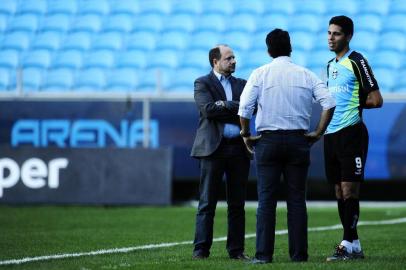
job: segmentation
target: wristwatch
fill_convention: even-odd
[[[245,137],[250,137],[251,135],[252,134],[248,131],[249,132],[243,132],[243,130],[240,131],[240,136]]]

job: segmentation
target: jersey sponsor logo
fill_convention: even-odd
[[[333,93],[350,93],[351,91],[348,85],[347,84],[345,85],[331,86],[329,87],[329,91]]]
[[[371,87],[375,86],[374,85],[374,84],[368,70],[365,62],[364,59],[361,59],[360,62],[364,71],[364,72]]]

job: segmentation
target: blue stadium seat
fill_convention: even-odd
[[[224,43],[228,45],[235,50],[247,50],[251,48],[251,36],[249,33],[236,31],[230,31],[223,35],[222,39]]]
[[[314,35],[310,34],[309,32],[299,31],[291,31],[290,34],[292,49],[294,51],[299,50],[308,51],[312,49],[314,45]]]
[[[55,69],[48,71],[45,77],[45,79],[41,90],[46,91],[69,91],[72,89],[74,81],[74,75],[73,71],[69,69],[59,68],[60,69]]]
[[[195,23],[194,21],[195,17],[194,15],[184,14],[176,14],[178,15],[168,16],[166,17],[165,26],[165,31],[177,31],[192,32],[195,28]]]
[[[146,67],[147,63],[147,56],[145,52],[146,51],[138,50],[129,50],[119,53],[116,57],[116,67],[119,68],[128,68],[141,69]]]
[[[171,11],[171,2],[169,1],[153,0],[150,0],[146,1],[139,1],[140,11],[141,13],[148,14],[156,14],[162,16],[168,15]]]
[[[27,14],[25,15],[20,15],[16,16],[11,19],[8,27],[8,31],[19,31],[34,32],[37,30],[38,26],[39,17],[37,15]]]
[[[176,68],[178,65],[178,55],[177,51],[171,50],[164,50],[158,51],[158,50],[149,54],[149,58],[148,56],[149,61],[147,64],[148,69],[149,68]]]
[[[269,33],[271,31],[275,28],[279,28],[287,30],[288,28],[288,23],[289,19],[286,15],[269,13],[270,14],[266,14],[263,16],[258,18],[257,21],[257,31],[265,31]]]
[[[390,3],[390,14],[398,14],[396,13],[402,14],[406,14],[406,5],[405,1],[401,0],[392,0]]]
[[[234,75],[235,76],[239,78],[244,78],[242,79],[248,80],[249,77],[254,69],[258,67],[249,66],[251,67],[243,68],[237,68],[237,69]]]
[[[106,80],[105,73],[103,69],[93,68],[89,69],[87,69],[83,70],[77,74],[73,88],[73,90],[78,91],[103,91],[106,84]]]
[[[358,13],[358,1],[348,0],[342,0],[338,1],[331,1],[327,3],[326,8],[327,6],[326,13],[329,18],[330,17],[344,14],[351,17],[353,15]]]
[[[196,31],[210,31],[221,32],[225,30],[226,28],[225,17],[221,15],[217,14],[206,14],[199,17],[198,22],[195,27]]]
[[[328,3],[324,0],[306,0],[305,4],[301,1],[296,1],[295,6],[295,14],[299,15],[300,14],[308,14],[317,15],[319,16],[324,14],[326,10],[326,5],[328,5]]]
[[[215,0],[206,0],[204,1],[203,10],[202,14],[218,14],[222,16],[231,15],[233,12],[233,6],[232,1],[228,0],[219,1]]]
[[[103,31],[107,31],[105,32],[111,31],[125,33],[131,32],[133,27],[133,20],[131,16],[127,14],[116,14],[110,16],[105,19],[103,26]]]
[[[187,50],[180,56],[180,60],[179,67],[184,68],[194,68],[208,71],[211,67],[209,62],[208,51],[206,50],[201,50],[197,49],[199,50]],[[203,72],[202,75],[204,74]]]
[[[393,69],[394,71],[401,67],[404,61],[403,56],[404,55],[391,50],[389,51],[378,51],[372,55],[373,56],[369,58],[372,66],[374,68],[382,68]]]
[[[0,67],[0,91],[5,91],[9,90],[10,78],[10,73],[9,69]]]
[[[136,31],[147,31],[158,32],[162,30],[163,28],[163,21],[162,16],[155,14],[145,14],[138,16],[135,18],[134,25],[133,29]]]
[[[144,50],[148,51],[149,50],[153,50],[156,48],[157,40],[157,35],[151,32],[147,32],[143,31],[141,32],[136,32],[131,35],[127,36],[126,45],[127,50]]]
[[[313,50],[328,50],[328,38],[327,29],[326,27],[326,31],[320,31],[314,38],[313,47],[314,45]]]
[[[51,55],[49,51],[47,50],[36,50],[32,51],[29,51],[24,54],[22,58],[22,66],[25,68],[32,67],[36,68],[45,69],[49,67],[51,63]]]
[[[83,60],[83,56],[81,51],[75,50],[67,50],[65,51],[59,51],[56,55],[53,60],[52,67],[59,69],[57,68],[74,69],[72,70],[78,69],[82,67]]]
[[[394,92],[405,93],[406,93],[406,69],[402,69],[396,76],[396,86],[393,88]],[[378,83],[379,85],[379,80]]]
[[[138,85],[138,80],[137,71],[131,68],[124,68],[120,69],[116,69],[109,73],[108,75],[108,79],[106,89],[108,91],[120,91],[125,92],[132,91],[136,90],[136,89]]]
[[[383,23],[383,32],[395,31],[399,31],[405,33],[406,33],[406,23],[405,25],[406,17],[406,13],[404,13],[402,14],[388,15],[385,19]]]
[[[19,55],[18,51],[14,50],[2,50],[4,49],[0,50],[0,68],[15,69],[18,67],[19,63]]]
[[[138,1],[130,0],[111,0],[110,3],[111,14],[126,14],[132,16],[139,14],[139,3]]]
[[[109,3],[107,0],[82,0],[79,2],[79,6],[78,13],[81,14],[88,14],[105,15],[109,13],[110,12],[110,8]]]
[[[164,32],[160,37],[157,44],[157,49],[161,50],[165,49],[176,50],[182,50],[186,48],[188,46],[189,36],[186,32],[174,31],[167,31],[169,32]]]
[[[265,1],[264,10],[266,14],[272,14],[289,15],[293,14],[295,10],[294,3],[293,1],[289,0],[285,0],[283,1]]]
[[[320,71],[322,71],[326,70],[327,65],[328,61],[329,61],[335,57],[334,53],[331,52],[327,50],[316,50],[311,52],[308,56],[306,60],[307,64],[307,67],[317,74],[318,76],[320,73]]]
[[[22,71],[22,90],[25,92],[39,91],[43,80],[43,69],[37,68],[31,67],[33,68],[24,68]]]
[[[1,14],[0,15],[0,35],[7,30],[8,20],[8,16]]]
[[[254,15],[246,14],[241,14],[233,16],[232,17],[229,25],[227,28],[227,32],[230,31],[243,31],[251,33],[256,31],[256,19]]]
[[[70,22],[71,18],[69,15],[65,14],[53,14],[55,15],[50,15],[46,17],[44,17],[40,26],[40,31],[54,31],[62,33],[64,33],[68,31],[70,27]]]
[[[378,35],[374,33],[372,33],[368,31],[359,31],[355,32],[351,42],[351,48],[358,51],[363,52],[370,53],[374,51],[377,45],[378,39]]]
[[[296,15],[292,17],[289,21],[288,26],[289,31],[305,31],[309,32],[309,35],[312,35],[320,30],[321,26],[320,15],[302,14],[300,15]]]
[[[397,73],[393,72],[393,70],[389,68],[390,69],[384,68],[374,68],[373,71],[378,83],[380,89],[383,93],[387,92],[391,92],[395,86],[396,82],[396,78],[395,78]]]
[[[0,14],[4,14],[8,16],[12,15],[16,12],[17,6],[17,1],[13,0],[3,0],[1,1],[0,10]]]
[[[362,12],[362,14],[372,14],[381,16],[385,16],[388,14],[389,10],[390,7],[393,2],[392,0],[361,0],[359,4],[361,8]]]
[[[75,31],[80,32],[88,32],[92,33],[100,31],[102,25],[101,22],[101,17],[97,15],[83,15],[81,16],[77,16],[74,20],[71,27],[70,31],[75,32]]]
[[[29,47],[30,43],[30,35],[25,32],[13,32],[5,35],[4,34],[4,38],[2,41],[1,48],[4,49],[12,49],[20,51],[26,50]]]
[[[265,43],[266,37],[269,32],[268,30],[265,31],[258,31],[253,35],[252,39],[251,48],[255,50],[261,50],[265,51],[267,50],[266,41]]]
[[[177,74],[177,76],[173,76],[169,86],[167,90],[172,91],[183,92],[187,92],[192,93],[194,90],[194,81],[199,77],[203,75],[200,69],[192,68],[178,68],[180,69],[176,69],[175,74]]]
[[[380,42],[378,42],[377,50],[392,50],[396,51],[400,53],[406,51],[406,38],[405,34],[395,31],[391,31],[393,32],[387,32],[380,35],[379,38]]]
[[[63,42],[63,49],[67,50],[71,49],[84,51],[89,49],[91,44],[91,35],[88,34],[90,33],[84,32],[76,32],[70,34],[66,36],[64,41]]]
[[[103,33],[98,35],[93,38],[92,47],[93,50],[119,50],[121,49],[123,45],[122,36],[120,33],[114,32],[106,32],[108,33]]]
[[[374,33],[378,33],[381,31],[382,27],[382,19],[381,21],[382,16],[380,15],[367,14],[365,15],[361,15],[357,16],[353,19],[356,31],[368,31]]]
[[[267,3],[266,1],[265,3],[261,0],[253,0],[249,1],[243,0],[235,0],[231,3],[233,3],[234,9],[234,14],[250,14],[254,16],[261,16],[264,11],[264,7]]]
[[[186,1],[182,0],[173,0],[172,3],[172,14],[182,14],[197,15],[201,13],[202,11],[202,4],[200,0],[190,0]]]
[[[245,68],[255,69],[263,65],[271,62],[271,59],[267,52],[262,50],[254,50],[246,53],[240,58],[245,59],[245,63],[244,64]]]
[[[193,34],[190,40],[190,49],[200,49],[207,50],[207,52],[222,40],[219,33],[214,31],[204,31]]]
[[[57,32],[53,32],[47,31],[49,32],[44,32],[40,33],[34,37],[31,49],[43,49],[53,51],[58,50],[61,44],[61,35]]]
[[[137,89],[138,91],[147,92],[155,92],[160,87],[163,91],[167,90],[170,83],[171,79],[174,75],[174,70],[172,69],[162,68],[163,67],[159,68],[154,68],[146,69],[143,71],[139,77],[139,84]]]
[[[292,62],[298,65],[305,67],[307,67],[307,58],[308,52],[301,50],[293,50],[291,56]]]
[[[76,0],[68,0],[70,1],[62,0],[48,0],[48,14],[55,14],[59,13],[64,14],[74,14],[76,13],[78,8],[78,4]]]
[[[84,57],[83,66],[85,68],[100,68],[107,69],[113,67],[113,66],[115,62],[115,57],[114,53],[108,50],[99,50],[97,51],[91,51]]]
[[[20,1],[19,6],[18,13],[21,14],[29,14],[42,15],[46,13],[47,11],[47,0],[37,0],[33,1]]]

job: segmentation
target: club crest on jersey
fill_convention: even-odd
[[[335,67],[332,72],[332,78],[335,79],[336,79],[338,75],[338,71]]]

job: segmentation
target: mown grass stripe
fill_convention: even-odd
[[[75,253],[59,254],[43,256],[33,257],[29,257],[18,259],[12,259],[8,260],[0,261],[0,265],[15,265],[32,262],[52,260],[61,259],[72,258],[86,256],[93,256],[107,254],[126,253],[138,250],[146,250],[150,249],[170,247],[182,245],[189,245],[193,244],[193,241],[183,241],[181,242],[163,243],[157,244],[153,244],[138,246],[124,248],[104,249],[95,251]],[[388,220],[374,221],[360,221],[357,226],[363,226],[368,225],[372,226],[377,225],[390,225],[395,224],[406,223],[406,217],[400,218]],[[309,232],[313,232],[333,230],[342,229],[342,224],[336,224],[338,225],[315,227],[308,229]],[[216,242],[226,241],[227,237],[221,237],[213,239],[213,241]],[[286,230],[279,230],[275,232],[278,235],[283,235],[289,232]],[[253,234],[246,234],[244,238],[252,238],[256,236],[254,232]]]

